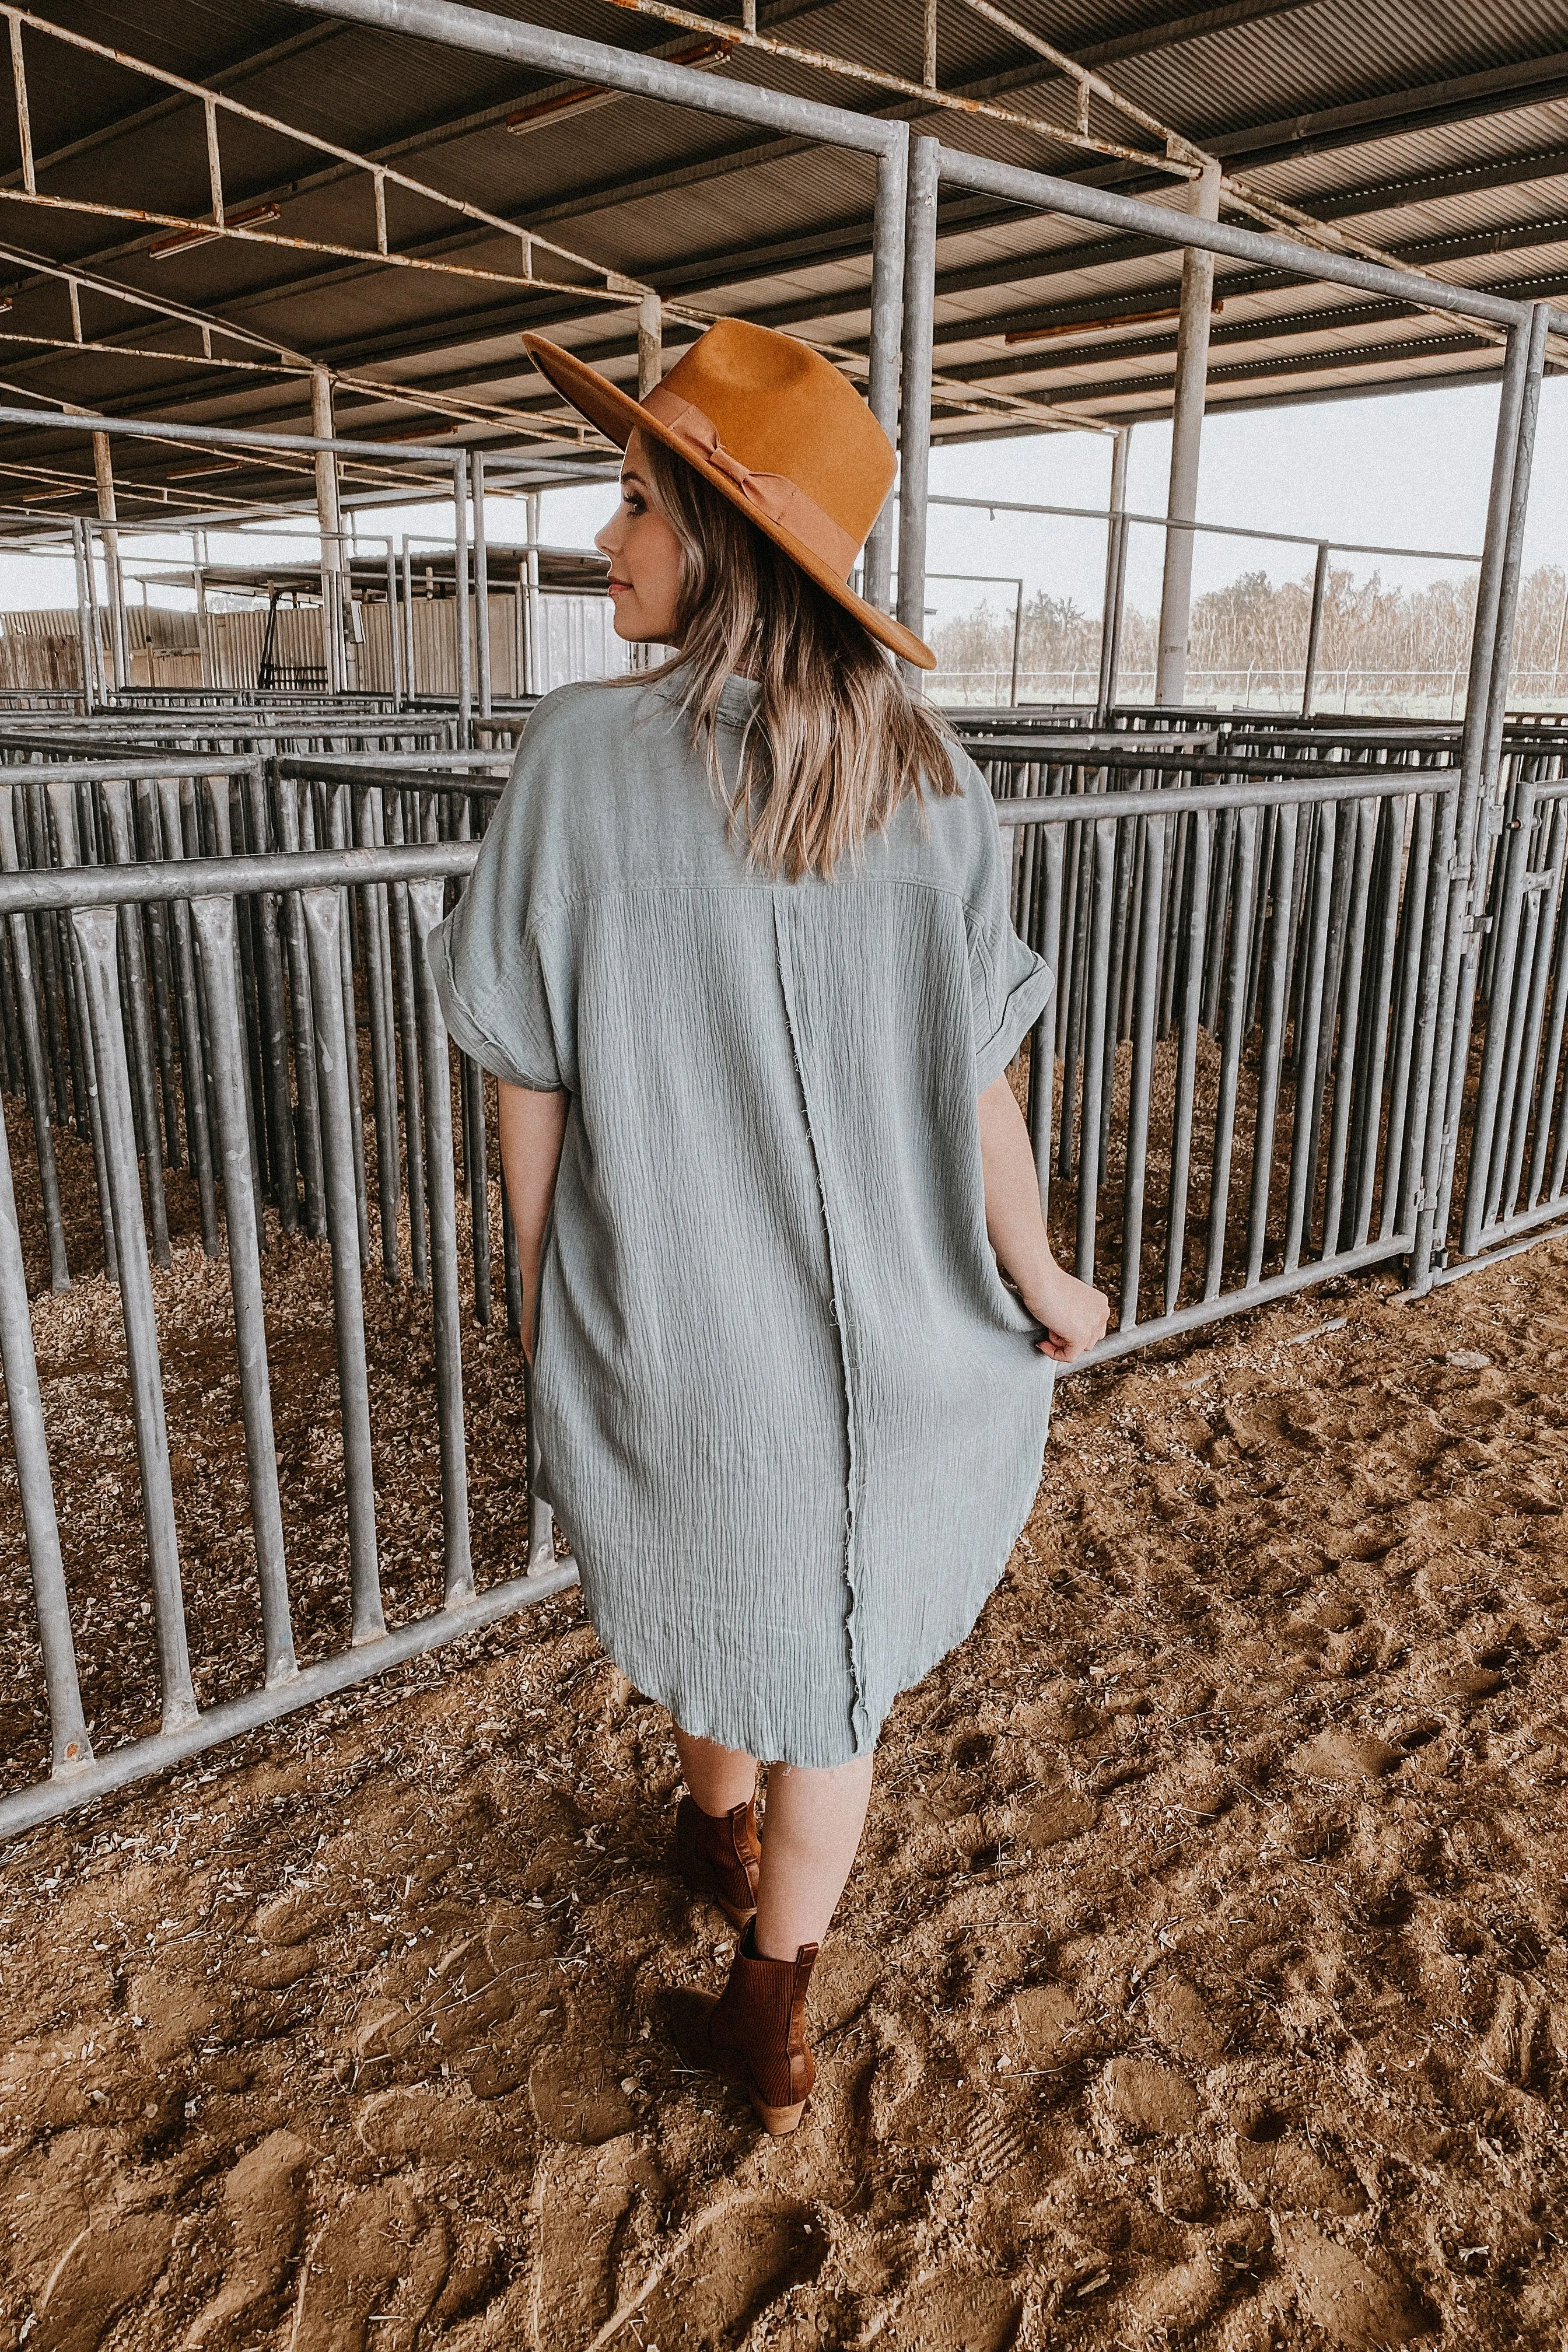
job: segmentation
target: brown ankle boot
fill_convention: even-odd
[[[694,1992],[684,1995],[678,2016],[677,2037],[683,2053],[697,2067],[718,2072],[746,2093],[766,2131],[776,2137],[795,2130],[815,2083],[816,2063],[805,2040],[805,1995],[818,1948],[815,1943],[800,1947],[794,1960],[771,1959],[756,1953],[754,1920],[746,1929],[723,1993],[718,1997]]]
[[[693,1894],[716,1902],[737,1929],[745,1927],[754,1913],[761,1853],[756,1828],[753,1799],[718,1818],[703,1812],[689,1794],[679,1803],[675,1827],[675,1856],[682,1880]]]

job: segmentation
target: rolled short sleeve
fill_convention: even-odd
[[[550,751],[551,728],[537,725],[547,708],[542,705],[529,727],[461,897],[429,944],[431,972],[448,1029],[462,1051],[502,1081],[537,1091],[574,1089],[574,1001],[570,926],[561,880],[561,853],[552,815],[555,791]]]
[[[973,843],[964,914],[968,934],[976,1091],[982,1093],[1005,1070],[1049,999],[1055,977],[1043,960],[1022,941],[1013,925],[1009,908],[1008,857],[989,789],[979,771],[970,764],[964,793],[971,808]]]

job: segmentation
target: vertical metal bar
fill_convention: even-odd
[[[1371,898],[1372,863],[1379,806],[1370,799],[1357,804],[1353,865],[1340,982],[1336,992],[1339,1006],[1339,1030],[1322,1229],[1322,1252],[1329,1256],[1342,1246],[1340,1233],[1362,1008],[1362,979]]]
[[[1458,785],[1446,796],[1442,829],[1434,863],[1434,898],[1427,926],[1428,948],[1418,1040],[1416,1097],[1424,1122],[1418,1210],[1408,1286],[1416,1297],[1429,1289],[1435,1241],[1444,1231],[1458,1152],[1459,1111],[1468,1056],[1475,952],[1465,935],[1477,863],[1478,819],[1489,796],[1488,746],[1491,678],[1496,659],[1510,551],[1523,530],[1514,492],[1522,457],[1522,490],[1527,498],[1534,416],[1544,359],[1546,311],[1537,307],[1530,329],[1510,328],[1503,371],[1486,531],[1479,581]]]
[[[1257,858],[1258,809],[1247,805],[1237,812],[1220,1073],[1216,1104],[1215,1148],[1211,1176],[1204,1296],[1206,1301],[1218,1296],[1223,1277],[1239,1069],[1244,1039],[1242,1025],[1248,975],[1247,952]],[[1223,910],[1216,924],[1216,949],[1225,933]]]
[[[470,635],[466,465],[460,453],[452,461],[453,479],[456,658],[458,690],[458,749],[468,749],[472,743],[471,639]]]
[[[305,1228],[312,1238],[322,1238],[327,1231],[325,1184],[321,1137],[321,1083],[316,1065],[310,963],[303,909],[298,892],[289,890],[282,898],[283,932],[289,960],[298,1112],[298,1147],[304,1192]],[[284,853],[298,852],[301,842],[297,787],[286,780],[279,787],[276,808]]]
[[[1124,515],[1128,463],[1131,425],[1118,426],[1113,437],[1107,536],[1106,564],[1095,719],[1098,727],[1107,726],[1114,701],[1116,656],[1119,650],[1120,623],[1123,601],[1122,585],[1126,541]]]
[[[394,713],[401,713],[404,707],[404,680],[396,562],[389,538],[385,558],[387,608],[388,648]]]
[[[1148,1132],[1157,1021],[1160,931],[1167,831],[1166,820],[1161,816],[1146,826],[1145,860],[1139,933],[1136,991],[1132,1020],[1133,1052],[1129,1106],[1125,1175],[1121,1328],[1129,1329],[1137,1323],[1148,1150]]]
[[[79,646],[82,672],[84,713],[90,717],[97,708],[94,654],[90,633],[88,559],[85,550],[85,525],[79,517],[72,517],[71,534],[76,579]]]
[[[206,1092],[206,1069],[195,981],[188,903],[176,899],[171,908],[187,1142],[197,1184],[204,1251],[208,1257],[217,1256],[219,1243]],[[159,779],[158,790],[165,862],[177,862],[184,857],[179,790],[175,781]]]
[[[190,902],[215,1042],[213,1060],[214,1102],[222,1171],[228,1264],[234,1311],[251,1513],[264,1634],[266,1683],[268,1688],[291,1678],[297,1668],[290,1617],[277,1469],[260,1268],[258,1205],[252,1184],[237,990],[234,901],[227,898],[197,897]]]
[[[1563,863],[1568,845],[1560,837],[1556,859],[1557,874],[1553,886],[1553,920],[1550,928],[1548,959],[1552,972],[1552,1010],[1539,1081],[1534,1139],[1531,1150],[1525,1205],[1532,1208],[1540,1202],[1552,1127],[1565,1021],[1568,1017],[1568,924],[1561,919],[1564,901]]]
[[[387,964],[382,930],[387,919],[384,890],[370,884],[361,892],[363,959],[371,1049],[373,1114],[375,1135],[379,1212],[384,1274],[389,1283],[399,1281],[397,1227],[399,1160],[395,1067],[390,1045],[390,1020],[386,996]],[[356,789],[361,845],[374,848],[376,830],[370,787]]]
[[[1214,272],[1214,254],[1194,246],[1184,252],[1177,341],[1172,449],[1160,624],[1155,701],[1162,707],[1180,706],[1185,698],[1194,533],[1179,526],[1195,518],[1202,430],[1205,414]],[[1192,209],[1200,219],[1217,220],[1222,166],[1210,161],[1189,188]]]
[[[1053,1000],[1041,1014],[1032,1034],[1030,1055],[1030,1129],[1039,1191],[1042,1221],[1048,1215],[1055,1085],[1056,1005]],[[1065,827],[1054,824],[1037,829],[1046,835],[1041,852],[1045,871],[1042,909],[1037,937],[1038,951],[1048,963],[1060,988],[1060,935],[1063,892]]]
[[[909,137],[906,125],[889,125],[896,133],[894,142],[878,155],[873,239],[868,395],[869,407],[891,441],[899,430],[899,382]],[[893,509],[889,499],[874,525],[865,546],[863,579],[866,600],[884,611],[890,606]]]
[[[1315,693],[1331,549],[1329,543],[1323,541],[1318,546],[1311,595],[1307,648],[1305,657],[1301,712],[1303,719],[1310,718]]]
[[[287,1234],[300,1228],[299,1182],[292,1101],[289,1087],[288,1025],[283,972],[283,949],[279,935],[279,900],[277,892],[263,892],[256,899],[258,939],[257,968],[263,1031],[262,1043],[271,1132],[274,1181],[281,1229]],[[267,800],[261,772],[258,768],[247,776],[254,848],[264,855],[271,850]]]
[[[1180,1292],[1184,1270],[1201,1006],[1205,965],[1213,819],[1208,812],[1197,812],[1185,820],[1192,833],[1185,917],[1183,927],[1184,976],[1174,1097],[1163,1311],[1173,1313]]]
[[[1287,1273],[1299,1265],[1310,1204],[1310,1187],[1316,1159],[1320,1049],[1325,1021],[1331,1024],[1332,1010],[1325,1002],[1336,846],[1336,810],[1332,803],[1321,806],[1312,898],[1312,916],[1296,1049],[1296,1082],[1284,1265]]]
[[[916,135],[910,145],[905,244],[900,436],[898,618],[918,636],[924,636],[935,257],[940,142]],[[924,674],[906,663],[902,674],[911,686]]]
[[[1383,812],[1383,857],[1377,904],[1372,915],[1375,936],[1375,961],[1369,994],[1357,1120],[1352,1139],[1352,1155],[1355,1167],[1351,1205],[1352,1216],[1349,1246],[1357,1251],[1366,1244],[1370,1232],[1383,1112],[1383,1092],[1390,1043],[1389,1036],[1405,845],[1409,827],[1410,803],[1407,799],[1385,801]]]
[[[0,1352],[30,1570],[33,1582],[50,1720],[51,1771],[57,1775],[87,1765],[93,1759],[80,1694],[31,1325],[10,1155],[3,1108],[0,1104]]]
[[[74,909],[70,920],[80,955],[92,1035],[117,1248],[134,1427],[153,1596],[164,1731],[193,1720],[197,1711],[188,1653],[152,1276],[142,1214],[117,973],[118,924],[113,908]]]
[[[488,720],[492,714],[491,655],[489,603],[488,541],[486,526],[483,450],[476,447],[468,453],[472,501],[475,623],[477,640],[479,712],[481,719]]]
[[[353,1639],[356,1644],[380,1638],[385,1630],[380,1593],[355,1169],[350,1118],[351,1082],[342,981],[342,901],[336,887],[320,887],[301,892],[310,970],[316,1060],[321,1081],[322,1140],[331,1263],[351,1569]]]
[[[79,1123],[83,1113],[92,1152],[103,1243],[106,1277],[113,1284],[119,1280],[118,1247],[110,1171],[103,1130],[96,1046],[79,938],[68,921],[62,935],[71,989],[65,1008],[68,1022],[74,1013],[73,1034],[81,1069],[78,1096]],[[60,866],[77,866],[80,862],[76,799],[72,786],[50,782],[46,789],[54,822]]]
[[[404,635],[404,671],[406,699],[411,709],[417,693],[416,662],[415,621],[411,551],[405,536],[402,542],[401,562],[402,610]]]
[[[1109,1029],[1109,958],[1117,828],[1114,819],[1094,824],[1092,926],[1086,983],[1088,992],[1079,1163],[1076,1272],[1079,1280],[1092,1283],[1100,1165],[1101,1109],[1107,1033]]]
[[[1281,805],[1274,842],[1272,898],[1257,1106],[1253,1144],[1253,1174],[1249,1208],[1246,1285],[1249,1288],[1260,1279],[1266,1247],[1288,993],[1289,944],[1292,933],[1291,905],[1299,808],[1294,803]]]
[[[98,513],[101,522],[110,617],[110,645],[113,680],[117,693],[123,691],[129,682],[128,634],[122,564],[121,561],[115,491],[110,436],[101,432],[91,435]]]
[[[163,1269],[172,1265],[154,1068],[154,1051],[148,1004],[141,908],[129,902],[119,909],[126,984],[130,999],[130,1024],[154,1260]],[[127,865],[132,858],[129,784],[121,780],[106,780],[101,789],[114,862]]]
[[[1404,884],[1403,937],[1399,968],[1399,1000],[1391,1059],[1387,1153],[1384,1169],[1380,1237],[1386,1240],[1395,1230],[1408,1231],[1416,1213],[1415,1196],[1419,1185],[1421,1140],[1417,1129],[1422,1114],[1415,1088],[1417,1031],[1428,952],[1426,930],[1433,894],[1431,869],[1438,809],[1433,793],[1425,793],[1417,799],[1415,834]]]
[[[442,1477],[446,1586],[448,1603],[468,1597],[473,1591],[464,1429],[460,1302],[458,1259],[448,1037],[429,971],[428,945],[442,919],[444,887],[438,880],[414,882],[407,887],[409,915],[416,946],[416,965],[424,1096],[426,1179],[430,1214],[430,1265]]]
[[[412,1271],[415,1286],[422,1291],[428,1286],[429,1274],[426,1228],[426,1181],[422,1121],[416,1001],[406,883],[392,886],[391,898],[402,1068]],[[389,829],[395,845],[405,839],[402,795],[395,792],[389,802]]]
[[[32,1118],[53,1290],[61,1293],[70,1288],[58,1169],[49,1116],[48,1078],[38,1014],[38,996],[26,917],[19,911],[6,918],[18,996],[18,1011],[29,1108]],[[19,871],[14,788],[0,782],[0,871]],[[5,1182],[10,1183],[8,1155]],[[25,1300],[25,1286],[18,1295]]]
[[[1009,708],[1016,709],[1017,705],[1024,605],[1024,583],[1021,577],[1017,583],[1012,649]]]
[[[339,928],[340,991],[343,1007],[345,1051],[348,1077],[348,1101],[362,1266],[368,1268],[371,1257],[363,1122],[363,1085],[358,1049],[358,1021],[352,931],[353,913],[347,888],[342,891],[344,919]],[[352,835],[348,814],[348,786],[340,783],[327,787],[326,807],[329,839],[333,849],[345,848]]]

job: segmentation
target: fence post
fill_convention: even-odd
[[[873,242],[868,398],[870,408],[891,442],[899,429],[900,334],[909,136],[905,124],[888,125],[900,135],[878,154]],[[864,594],[868,602],[885,612],[890,605],[893,503],[890,495],[871,530],[864,552]]]
[[[900,440],[898,619],[923,640],[925,621],[929,464],[931,418],[932,330],[940,146],[935,139],[916,135],[910,143],[905,243]],[[923,675],[910,663],[900,664],[907,685],[916,686]]]

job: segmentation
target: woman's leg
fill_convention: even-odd
[[[707,1738],[690,1736],[674,1725],[674,1735],[687,1787],[700,1812],[720,1820],[736,1807],[749,1802],[756,1792],[757,1759],[744,1751],[732,1750]]]
[[[770,1768],[753,1941],[758,1956],[793,1961],[801,1945],[822,1943],[858,1848],[871,1789],[873,1759],[869,1755],[836,1769],[811,1769],[775,1764]]]

